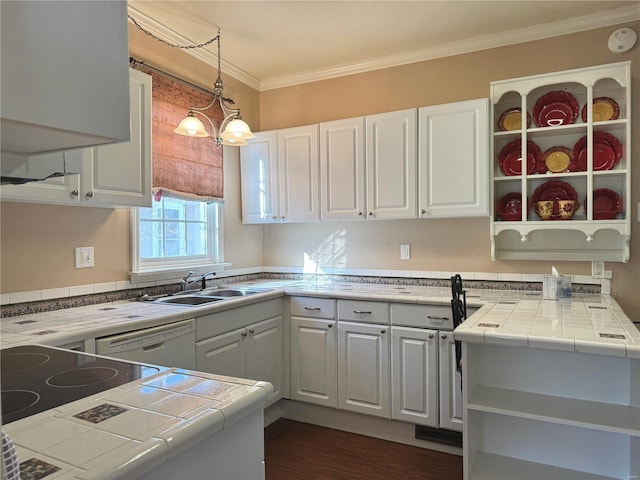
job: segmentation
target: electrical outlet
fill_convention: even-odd
[[[605,266],[603,261],[592,261],[592,278],[605,278]]]
[[[401,245],[400,254],[400,259],[402,260],[406,260],[410,259],[410,245]]]
[[[88,268],[94,266],[94,247],[75,247],[75,268]]]

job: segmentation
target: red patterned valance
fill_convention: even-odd
[[[152,76],[152,129],[153,184],[154,188],[163,188],[174,191],[204,197],[203,200],[214,198],[222,199],[224,190],[223,181],[223,161],[222,148],[216,147],[213,138],[201,138],[182,136],[172,131],[187,114],[191,106],[201,107],[210,104],[212,97],[189,86],[151,71],[140,68]],[[220,105],[216,104],[204,112],[217,127],[223,119]],[[205,118],[199,117],[203,122],[210,133],[210,126]]]

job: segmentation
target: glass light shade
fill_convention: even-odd
[[[246,140],[240,138],[238,139],[234,139],[222,138],[222,142],[221,143],[222,145],[231,146],[244,146],[249,144]]]
[[[227,124],[226,128],[220,135],[221,138],[226,139],[250,139],[256,137],[251,131],[249,126],[241,118],[236,118]]]
[[[193,112],[189,112],[189,113],[185,118],[181,120],[178,127],[173,131],[178,134],[196,137],[209,137],[210,135],[206,130],[203,123],[199,119],[194,116]]]

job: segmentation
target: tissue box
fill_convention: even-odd
[[[543,299],[552,299],[567,298],[571,297],[572,285],[571,276],[563,275],[545,275],[543,282]]]

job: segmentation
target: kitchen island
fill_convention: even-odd
[[[462,342],[462,368],[465,394],[463,409],[464,479],[469,480],[484,479],[627,480],[640,478],[640,333],[610,298],[603,296],[555,300],[533,299],[497,302],[485,305],[454,331],[454,338]]]
[[[43,401],[43,411],[3,425],[3,431],[8,434],[15,446],[22,479],[130,479],[137,478],[160,479],[264,479],[263,409],[273,390],[269,383],[172,368],[146,366],[48,347],[22,346],[3,351],[3,374],[20,389],[3,390],[3,394],[37,394],[36,406]],[[105,390],[67,403],[59,403],[73,390],[89,388]],[[11,400],[11,415],[22,402],[8,395]],[[48,376],[63,365],[71,369]],[[109,383],[113,388],[98,386]],[[33,358],[41,362],[34,366]]]

